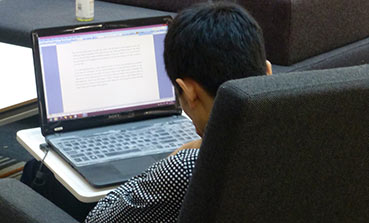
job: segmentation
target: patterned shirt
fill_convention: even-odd
[[[195,164],[199,150],[197,149],[185,149],[172,156],[155,163],[151,167],[141,174],[131,179],[110,193],[104,198],[100,200],[93,210],[90,211],[85,221],[86,223],[95,222],[176,222],[179,215],[180,210]]]

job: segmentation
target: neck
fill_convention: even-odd
[[[200,117],[201,115],[201,129],[199,129],[202,135],[204,131],[210,117],[211,109],[212,111],[214,101],[214,97],[210,96],[207,92],[202,89],[201,89],[198,96],[200,100],[201,106],[199,112]]]

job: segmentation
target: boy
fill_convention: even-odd
[[[228,80],[242,78],[250,76],[271,74],[271,65],[266,60],[262,32],[255,20],[243,9],[236,4],[220,2],[199,4],[180,12],[169,27],[165,40],[164,58],[167,72],[178,93],[182,108],[192,120],[199,135],[203,137],[217,90],[221,84]],[[109,194],[99,202],[87,217],[86,222],[176,222],[197,158],[201,140],[184,145],[167,158],[155,164],[142,174],[132,179]]]
[[[217,91],[220,85],[228,80],[260,75],[271,74],[271,65],[266,60],[262,32],[256,21],[241,7],[232,3],[218,2],[216,3],[204,3],[193,6],[180,12],[170,25],[165,40],[164,59],[167,72],[178,93],[180,102],[183,109],[192,120],[197,132],[201,137],[205,134],[205,130]],[[184,145],[165,159],[156,163],[143,173],[133,178],[110,193],[104,198],[100,200],[87,216],[84,222],[176,222],[195,164],[201,143],[201,139]],[[78,220],[86,215],[85,210],[90,210],[92,204],[82,204],[77,202],[51,175],[47,183],[51,189],[39,192],[56,203]],[[32,181],[31,174],[26,174],[21,178],[27,185]],[[58,198],[53,198],[53,194],[58,194]],[[32,169],[32,165],[26,169]]]

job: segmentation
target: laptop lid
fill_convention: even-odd
[[[131,121],[181,113],[181,109],[176,97],[174,88],[166,74],[163,58],[164,42],[170,16],[120,21],[78,26],[61,27],[36,30],[32,32],[34,61],[42,134],[45,135]]]

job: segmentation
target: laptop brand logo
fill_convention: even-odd
[[[114,115],[109,115],[108,118],[111,119],[117,119],[121,118],[121,115],[119,114],[112,114]]]
[[[132,112],[133,113],[123,114],[125,115],[119,114],[113,114],[108,116],[108,119],[120,119],[127,118],[131,118],[135,116],[136,115]]]

